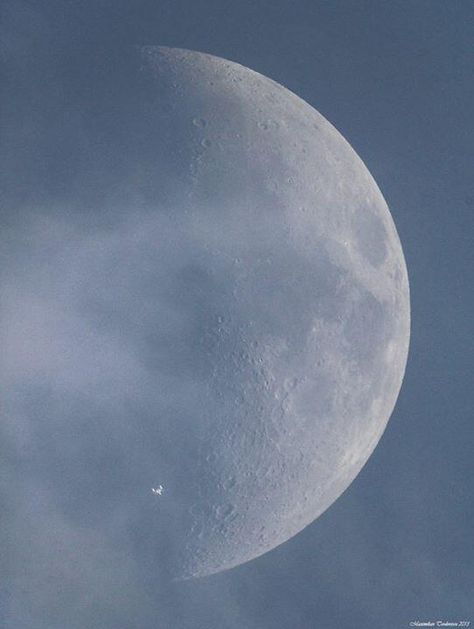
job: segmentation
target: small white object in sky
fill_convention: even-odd
[[[152,488],[152,492],[153,494],[162,496],[163,494],[164,489],[162,485],[158,485],[156,488]]]

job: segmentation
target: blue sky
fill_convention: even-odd
[[[412,620],[473,620],[473,531],[472,316],[474,194],[472,172],[474,141],[472,72],[473,6],[467,1],[358,2],[340,1],[256,1],[68,2],[6,2],[1,27],[5,83],[1,156],[3,248],[12,257],[25,254],[11,246],[21,229],[17,217],[36,203],[56,203],[67,195],[66,166],[78,158],[71,139],[59,129],[57,138],[50,137],[51,120],[70,111],[75,92],[87,85],[97,57],[120,58],[123,50],[131,44],[158,44],[199,50],[237,61],[285,85],[320,111],[351,143],[373,174],[389,205],[403,245],[411,284],[412,336],[407,372],[398,403],[381,442],[355,482],[325,514],[293,539],[259,559],[214,577],[182,583],[163,583],[148,566],[145,577],[113,543],[70,528],[49,511],[49,499],[17,465],[10,439],[28,439],[15,433],[15,418],[7,418],[0,459],[0,493],[2,502],[0,620],[5,629],[273,629],[407,627]],[[99,99],[100,67],[93,78]],[[32,422],[38,409],[22,409]],[[23,547],[21,537],[32,541]]]

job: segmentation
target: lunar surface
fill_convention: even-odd
[[[409,342],[409,296],[407,274],[399,238],[383,196],[360,158],[331,124],[308,104],[274,81],[237,64],[205,54],[176,49],[146,47],[133,52],[126,67],[113,70],[122,79],[103,87],[101,94],[77,94],[78,106],[68,122],[78,140],[68,185],[55,192],[57,201],[22,216],[23,235],[10,246],[24,247],[23,263],[8,269],[3,278],[3,375],[13,438],[22,443],[26,466],[45,501],[71,526],[104,531],[128,545],[139,561],[180,578],[212,574],[249,561],[285,542],[321,515],[353,481],[379,441],[394,407],[403,378]],[[17,434],[21,420],[31,436]],[[41,462],[54,462],[54,476]]]

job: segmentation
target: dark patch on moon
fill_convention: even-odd
[[[392,335],[392,331],[390,323],[392,315],[388,309],[368,291],[361,290],[360,294],[353,303],[349,315],[345,321],[343,331],[346,340],[349,355],[362,366],[371,364],[375,357],[383,352]]]
[[[382,219],[374,209],[370,206],[362,208],[355,213],[352,223],[353,231],[355,236],[358,249],[362,255],[369,263],[375,267],[379,267],[385,261],[387,254],[387,232]]]

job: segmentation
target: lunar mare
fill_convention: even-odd
[[[74,521],[119,526],[141,560],[166,565],[176,577],[204,576],[247,562],[291,538],[325,511],[355,479],[382,435],[400,390],[408,352],[410,315],[407,272],[398,235],[383,196],[362,161],[334,127],[313,108],[276,82],[233,62],[197,52],[157,47],[138,49],[129,67],[131,85],[96,109],[85,106],[80,131],[87,137],[88,157],[80,162],[73,219],[63,216],[59,207],[32,218],[24,264],[4,290],[9,338],[25,339],[25,330],[42,329],[19,353],[4,342],[9,378],[27,388],[31,374],[41,374],[42,383],[32,394],[48,400],[52,455],[79,489],[73,500],[54,489],[54,479],[44,479],[58,508]],[[100,462],[108,493],[99,496],[89,461]],[[134,540],[134,531],[145,527],[149,537]],[[159,498],[150,494],[150,486],[167,488]],[[25,313],[19,321],[15,307]]]

